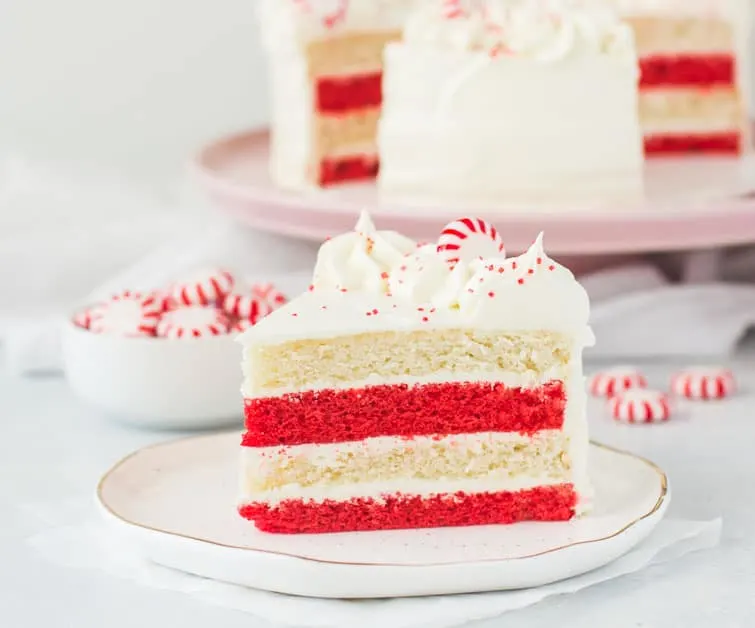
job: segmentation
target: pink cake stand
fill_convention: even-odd
[[[646,198],[640,203],[608,206],[598,204],[576,207],[541,207],[453,208],[430,204],[418,206],[379,197],[375,183],[363,183],[301,193],[276,188],[268,173],[269,137],[267,130],[242,133],[218,140],[203,148],[195,158],[193,167],[199,181],[217,206],[240,221],[259,229],[300,238],[319,240],[352,228],[360,209],[367,208],[382,228],[398,230],[417,239],[433,239],[445,223],[462,215],[479,216],[493,221],[505,235],[506,248],[512,252],[526,249],[540,230],[545,230],[548,249],[558,255],[597,255],[652,252],[686,251],[685,278],[696,281],[714,279],[717,271],[716,247],[755,243],[755,162],[752,157],[738,159],[719,157],[666,159],[650,160],[645,171]]]

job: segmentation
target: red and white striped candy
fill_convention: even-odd
[[[690,399],[703,400],[722,399],[734,393],[736,386],[734,375],[730,370],[722,367],[695,367],[686,369],[674,374],[671,379],[671,391],[676,395]]]
[[[224,335],[229,332],[230,321],[224,312],[212,306],[189,306],[170,311],[163,315],[157,327],[157,335],[166,338],[182,338]]]
[[[199,305],[208,305],[220,303],[225,296],[232,291],[235,281],[233,275],[228,271],[221,269],[209,269],[197,273],[191,277],[175,282],[171,290],[171,295],[180,306]]]
[[[75,326],[85,329],[89,329],[91,324],[91,311],[89,308],[85,308],[76,312],[73,316],[72,321]]]
[[[664,392],[636,388],[621,393],[609,399],[608,406],[612,416],[615,420],[628,423],[651,423],[665,421],[669,419],[671,412],[670,401]]]
[[[287,302],[287,297],[282,293],[271,283],[267,282],[268,283],[260,283],[252,286],[252,291],[264,300],[275,309],[276,309]]]
[[[643,388],[647,387],[647,382],[645,378],[638,370],[631,367],[617,367],[596,373],[592,377],[589,384],[589,391],[593,396],[602,397],[611,397],[630,389]]]
[[[117,334],[127,336],[154,336],[162,310],[162,305],[152,294],[144,295],[137,292],[125,291],[111,297],[111,299],[93,307],[90,312],[90,322],[89,329],[95,333]]]
[[[255,323],[273,310],[269,303],[256,294],[251,291],[247,294],[231,293],[226,296],[223,302],[223,310],[228,314],[239,319],[245,319],[253,323]]]
[[[238,332],[243,332],[249,329],[254,326],[255,322],[247,319],[239,319],[232,325],[232,330]]]
[[[500,235],[494,226],[481,219],[468,217],[459,219],[445,226],[438,240],[437,250],[446,260],[450,264],[454,265],[460,261],[467,262],[480,258],[505,257],[505,247]]]

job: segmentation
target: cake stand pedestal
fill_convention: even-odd
[[[513,253],[526,249],[540,231],[545,231],[548,251],[557,256],[598,256],[676,251],[685,253],[682,277],[687,281],[702,282],[716,279],[721,255],[715,248],[755,243],[755,160],[750,156],[743,158],[715,157],[652,159],[645,166],[645,199],[638,203],[608,206],[598,203],[576,207],[540,207],[452,208],[439,205],[411,206],[380,197],[373,182],[348,185],[300,193],[278,189],[268,174],[269,134],[264,130],[245,132],[213,142],[200,150],[192,165],[197,180],[220,210],[255,228],[300,238],[319,240],[351,229],[361,209],[368,209],[382,229],[394,229],[418,240],[432,240],[446,223],[463,215],[481,216],[495,223],[503,234],[507,249]]]

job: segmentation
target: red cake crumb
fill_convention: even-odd
[[[373,179],[377,176],[379,165],[377,157],[370,155],[360,155],[356,156],[335,159],[327,158],[321,160],[318,181],[320,185],[325,186],[341,182]]]
[[[566,397],[563,381],[552,381],[534,388],[508,387],[499,382],[455,382],[409,386],[405,384],[372,386],[364,388],[341,390],[328,389],[287,394],[275,398],[245,399],[245,422],[247,431],[241,440],[244,446],[294,445],[308,443],[327,443],[361,440],[369,437],[472,433],[486,431],[533,433],[543,429],[561,429],[563,422]]]
[[[382,102],[382,72],[352,76],[343,76],[325,77],[318,79],[316,87],[316,111],[320,113],[341,113],[349,111],[380,106]]]
[[[692,87],[699,86],[703,87],[729,85],[735,85],[735,60],[733,55],[727,54],[708,54],[704,55],[662,55],[646,57],[640,60],[641,73],[640,88],[673,86],[678,87],[688,86]]]
[[[742,135],[738,132],[727,132],[729,133],[672,135],[656,135],[644,137],[645,152],[648,156],[659,155],[699,153],[713,153],[727,155],[733,155],[740,154],[742,150]]]
[[[317,533],[500,524],[509,524],[524,521],[565,521],[574,517],[577,497],[572,484],[563,484],[516,491],[506,491],[491,493],[468,493],[440,494],[426,497],[400,494],[387,495],[378,500],[367,497],[354,498],[348,501],[332,501],[316,502],[299,499],[285,500],[273,506],[263,503],[253,503],[241,506],[238,510],[242,517],[253,520],[256,527],[262,531],[280,533]]]

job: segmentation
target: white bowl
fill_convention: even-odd
[[[243,403],[240,391],[242,375],[240,366],[241,348],[234,340],[235,334],[187,339],[133,338],[93,333],[67,322],[62,333],[62,346],[66,377],[76,394],[115,418],[146,427],[177,429],[184,428],[202,428],[228,425],[241,420]]]

